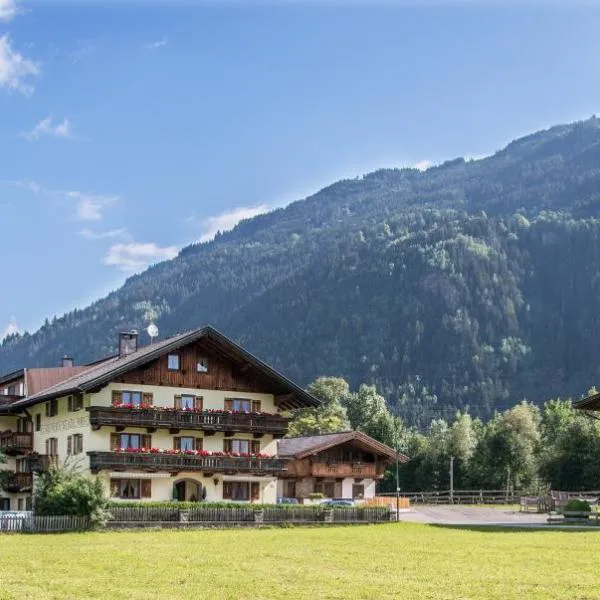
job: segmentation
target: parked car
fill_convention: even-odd
[[[346,499],[336,498],[338,499],[330,499],[325,501],[321,503],[321,505],[330,506],[345,506],[350,507],[354,506],[354,502],[352,500]]]
[[[278,497],[276,502],[278,503],[276,504],[299,504],[298,499],[296,498],[282,497]]]

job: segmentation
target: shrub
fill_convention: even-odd
[[[568,501],[564,508],[564,512],[591,512],[591,507],[588,501],[579,499],[575,499]]]
[[[308,497],[311,499],[315,500],[317,499],[321,499],[325,498],[324,494],[323,493],[319,493],[313,492],[314,493],[310,493]]]
[[[90,526],[94,528],[104,525],[108,517],[106,501],[102,484],[97,477],[83,475],[74,468],[65,463],[61,465],[51,465],[48,471],[40,474],[36,483],[33,500],[35,513],[40,516],[55,515],[61,515],[84,516],[90,518]]]

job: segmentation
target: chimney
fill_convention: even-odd
[[[128,332],[121,332],[119,335],[119,356],[124,357],[136,352],[138,348],[138,333],[136,330],[132,330]]]
[[[74,363],[73,358],[68,356],[69,355],[65,355],[62,359],[61,364],[62,367],[73,367]]]

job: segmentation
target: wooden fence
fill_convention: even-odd
[[[451,492],[450,490],[442,490],[438,491],[430,491],[408,492],[403,494],[412,504],[519,504],[520,494],[512,491],[507,494],[506,490],[455,490]],[[392,497],[391,493],[385,497]]]
[[[0,513],[0,532],[42,533],[50,533],[76,531],[83,531],[89,529],[89,519],[86,517],[70,516],[35,516],[22,513],[18,514],[8,514],[4,515]]]
[[[275,505],[258,509],[249,506],[231,507],[199,507],[181,509],[174,507],[110,507],[111,518],[108,523],[109,528],[117,527],[138,526],[142,524],[172,526],[178,523],[184,526],[189,524],[218,526],[220,524],[234,524],[267,523],[271,524],[294,523],[366,523],[389,522],[391,518],[391,511],[386,507],[347,507],[333,508],[316,505],[309,507],[279,506]]]

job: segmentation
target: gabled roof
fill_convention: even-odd
[[[183,346],[201,340],[212,349],[230,360],[248,365],[256,374],[269,381],[276,393],[290,396],[280,405],[284,408],[299,408],[319,405],[320,401],[215,329],[209,326],[177,335],[144,347],[126,356],[115,356],[93,365],[85,371],[13,404],[11,408],[20,409],[44,401],[70,394],[88,392],[108,384],[111,380]]]
[[[600,391],[599,393],[594,394],[572,403],[572,407],[575,409],[584,410],[596,411],[600,411]]]
[[[339,445],[351,442],[363,449],[390,459],[396,459],[396,451],[392,448],[359,431],[347,431],[343,432],[300,437],[284,438],[278,441],[278,455],[284,457],[292,457],[297,459],[301,459]],[[407,462],[410,458],[400,452],[399,456],[400,462]]]

